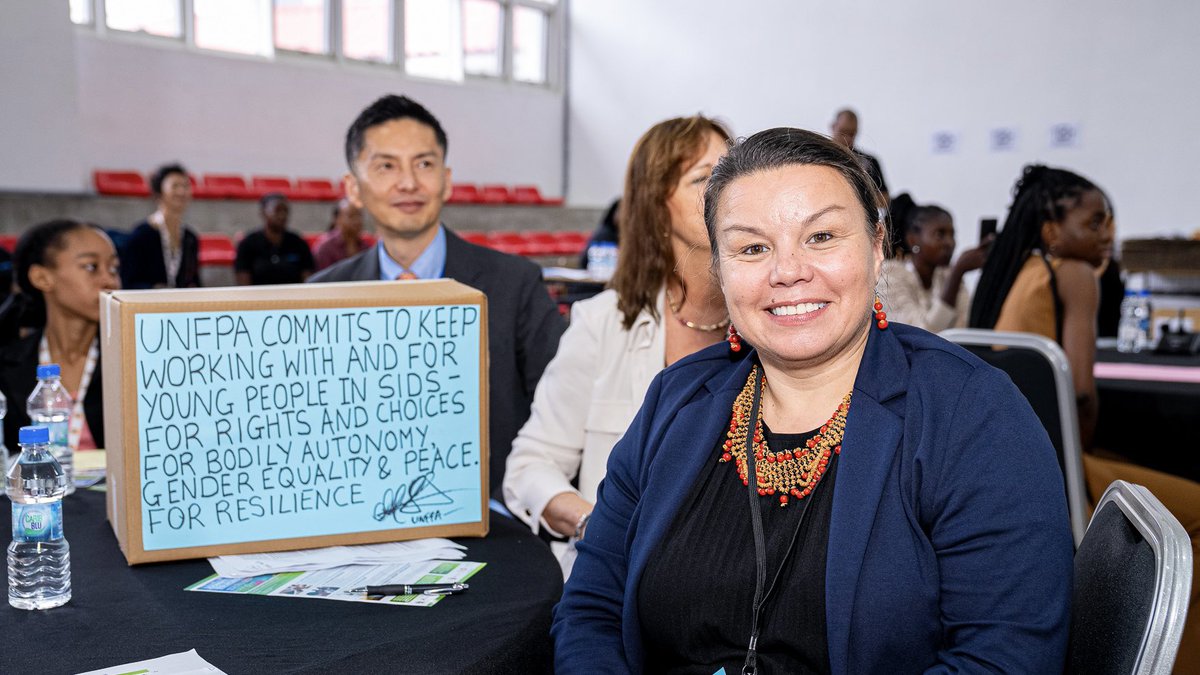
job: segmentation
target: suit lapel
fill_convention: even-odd
[[[891,473],[893,458],[902,438],[903,419],[884,404],[905,392],[908,378],[907,358],[898,340],[889,331],[878,331],[872,328],[866,352],[857,375],[836,477],[829,533],[826,574],[826,620],[831,673],[850,673],[850,636],[854,603],[861,569],[885,482]]]
[[[463,240],[442,224],[446,237],[446,258],[443,277],[455,280],[468,285],[476,287],[475,282],[480,275],[483,268],[479,261],[476,249],[477,247]]]
[[[627,598],[636,598],[640,584],[640,577],[648,560],[668,532],[680,507],[687,499],[705,462],[712,458],[718,436],[727,427],[733,400],[744,384],[754,359],[746,357],[726,380],[710,376],[674,415],[659,438],[650,437],[649,444],[658,447],[648,468],[641,476],[642,490],[637,516],[638,531],[630,535],[648,544],[639,544],[631,549],[627,572]],[[627,644],[641,645],[640,635],[627,635]],[[630,662],[639,663],[643,654],[638,654]],[[646,485],[654,485],[654,490],[646,490]],[[662,474],[670,474],[667,480]]]
[[[376,281],[380,280],[381,274],[381,270],[379,262],[379,250],[375,245],[358,254],[359,257],[352,274],[349,277],[350,280],[357,280]]]

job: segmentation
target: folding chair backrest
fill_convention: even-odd
[[[1074,386],[1067,357],[1056,343],[1040,335],[974,329],[953,329],[942,332],[941,336],[969,350],[983,360],[1006,373],[1028,401],[1045,428],[1056,451],[1063,474],[1074,541],[1077,547],[1083,538],[1087,519],[1087,498],[1083,475]]]
[[[1171,672],[1186,617],[1192,570],[1190,539],[1180,524],[1145,487],[1115,480],[1102,497],[1074,559],[1074,581],[1071,628],[1067,673],[1095,675],[1114,674],[1167,675]]]

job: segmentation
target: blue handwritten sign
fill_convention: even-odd
[[[478,305],[462,305],[136,314],[135,330],[136,383],[143,550],[154,550],[475,522],[481,518],[480,320]]]

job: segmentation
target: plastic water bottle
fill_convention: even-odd
[[[8,450],[4,444],[2,431],[4,427],[4,422],[7,412],[7,404],[6,397],[0,392],[0,457],[3,461],[3,468],[7,473],[8,463]]]
[[[1118,351],[1125,353],[1135,353],[1151,347],[1150,330],[1150,320],[1151,312],[1149,291],[1140,277],[1131,277],[1120,308],[1120,321],[1118,327]]]
[[[12,502],[12,541],[8,548],[9,604],[19,609],[46,609],[63,605],[71,599],[69,546],[63,535],[62,498],[66,492],[66,477],[50,450],[48,428],[39,426],[21,427],[19,434],[21,453],[7,473],[7,493]]]
[[[1152,308],[1149,289],[1144,288],[1139,292],[1138,299],[1138,330],[1135,345],[1135,351],[1151,350],[1154,346],[1152,338],[1151,325]]]
[[[27,401],[27,412],[35,426],[46,426],[49,430],[51,450],[66,476],[67,487],[66,495],[74,492],[73,451],[68,442],[68,426],[73,406],[73,400],[62,385],[60,378],[60,367],[56,364],[38,365],[37,376],[39,381]]]
[[[615,272],[618,254],[618,249],[615,242],[594,242],[588,249],[588,262],[587,269],[594,278],[605,280],[609,279]]]

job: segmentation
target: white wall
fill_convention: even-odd
[[[0,138],[20,141],[0,162],[0,188],[82,192],[90,187],[90,171],[95,168],[129,168],[147,172],[165,161],[180,160],[193,172],[222,172],[332,178],[345,172],[342,145],[346,129],[361,109],[384,93],[404,93],[428,107],[441,121],[449,136],[449,162],[457,181],[537,184],[546,195],[562,193],[562,93],[535,87],[487,82],[456,84],[408,79],[391,70],[363,66],[342,67],[312,59],[273,62],[202,52],[177,45],[159,46],[145,40],[108,38],[69,25],[65,1],[6,0],[0,22],[0,89],[4,112],[0,117]],[[19,66],[5,65],[15,55]]]
[[[907,2],[762,0],[732,4],[721,0],[611,0],[573,3],[570,19],[569,200],[577,204],[601,205],[619,193],[627,155],[637,137],[657,120],[700,111],[726,119],[739,136],[782,124],[826,132],[835,109],[849,104],[861,113],[859,145],[879,156],[893,193],[909,190],[919,202],[940,202],[956,216],[960,245],[976,241],[979,217],[1003,216],[1022,164],[1035,160],[1076,170],[1098,182],[1114,197],[1120,237],[1190,231],[1200,227],[1200,211],[1192,197],[1200,181],[1200,79],[1200,3],[1189,0],[1135,3],[1116,0],[1082,2],[1016,0],[1000,3],[918,0]],[[1078,124],[1082,134],[1076,149],[1050,149],[1049,126],[1062,122]],[[1015,151],[996,153],[988,149],[989,132],[996,127],[1014,127],[1019,134]],[[932,155],[931,136],[942,129],[959,133],[959,151],[950,155]]]
[[[63,190],[75,187],[82,175],[78,152],[81,137],[78,130],[73,31],[67,15],[67,2],[4,1],[0,9],[0,189],[27,190]]]

